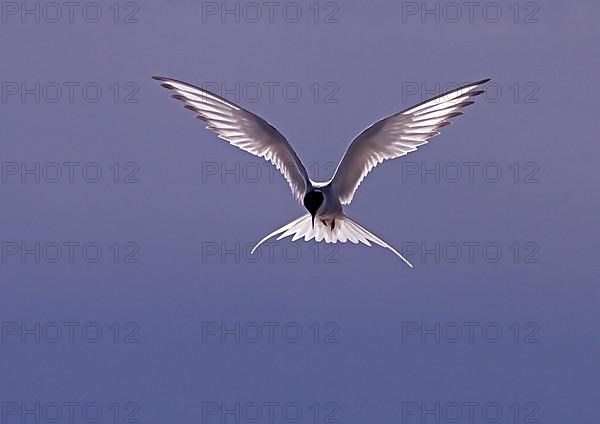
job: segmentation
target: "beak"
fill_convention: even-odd
[[[312,220],[312,228],[314,231],[314,223],[315,215],[313,214],[311,214]]]

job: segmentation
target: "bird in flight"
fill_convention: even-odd
[[[206,128],[218,133],[218,137],[241,149],[271,162],[285,177],[296,200],[305,206],[308,212],[262,238],[253,249],[252,253],[263,243],[276,235],[278,240],[292,235],[292,242],[300,239],[331,243],[343,242],[362,243],[368,246],[372,243],[390,250],[412,268],[410,262],[393,247],[345,215],[343,206],[350,204],[360,183],[374,167],[385,160],[400,157],[414,151],[433,137],[439,134],[438,129],[450,124],[450,119],[462,114],[460,109],[473,103],[474,97],[483,93],[482,87],[489,79],[468,84],[435,97],[378,121],[364,130],[350,143],[331,180],[327,181],[314,181],[309,178],[305,168],[295,152],[282,134],[262,118],[220,96],[190,84],[170,78],[155,76],[162,86],[174,92],[172,97],[184,103],[186,108],[196,113],[196,117],[207,124]]]

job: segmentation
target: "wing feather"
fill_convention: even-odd
[[[460,109],[473,103],[473,98],[485,92],[480,88],[490,80],[488,79],[466,85],[423,102],[406,110],[390,116],[377,122],[366,129],[352,141],[334,174],[331,184],[341,203],[348,204],[352,201],[354,194],[362,181],[373,168],[385,160],[400,157],[416,150],[420,146],[426,144],[429,139],[439,134],[439,129],[450,124],[450,119],[462,114]]]
[[[184,103],[186,109],[196,112],[196,117],[207,124],[206,128],[218,133],[218,137],[243,150],[269,161],[281,172],[288,183],[295,198],[301,202],[310,183],[306,170],[298,157],[284,136],[267,122],[258,116],[227,100],[208,91],[184,82],[168,78],[156,76],[152,78],[161,81],[163,87],[176,92],[172,97]]]

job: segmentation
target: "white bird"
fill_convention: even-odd
[[[227,100],[208,91],[178,80],[155,76],[162,86],[175,92],[172,97],[185,103],[185,107],[195,112],[197,118],[208,124],[207,128],[217,133],[219,137],[244,150],[271,162],[285,177],[296,200],[302,203],[308,212],[264,237],[255,246],[252,253],[265,241],[278,235],[277,240],[291,236],[293,241],[300,239],[331,243],[350,241],[355,244],[359,242],[369,246],[373,243],[390,250],[412,268],[410,262],[391,246],[344,214],[343,205],[350,204],[360,183],[374,167],[385,160],[401,157],[427,143],[429,139],[439,134],[438,129],[451,123],[449,119],[462,114],[459,109],[473,103],[473,98],[483,92],[482,87],[489,79],[468,84],[435,97],[379,121],[368,127],[352,141],[339,164],[332,179],[325,182],[311,180],[302,163],[284,136],[262,118]]]

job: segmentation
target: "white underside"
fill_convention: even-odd
[[[313,229],[311,214],[305,214],[282,227],[269,234],[259,241],[252,250],[252,254],[262,244],[270,238],[277,236],[277,241],[292,235],[292,242],[302,238],[306,241],[314,240],[318,242],[335,243],[339,242],[344,243],[349,241],[355,244],[362,243],[368,246],[375,244],[390,250],[412,268],[410,262],[406,259],[393,247],[346,216],[338,217],[335,222],[335,227],[332,231],[329,225],[324,225],[317,216]]]

